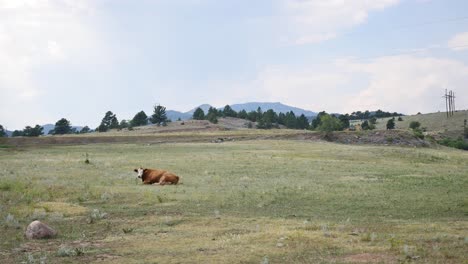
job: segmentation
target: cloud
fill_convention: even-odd
[[[455,91],[458,95],[460,105],[468,105],[468,91],[463,87],[468,81],[468,67],[460,61],[449,59],[429,57],[405,56],[390,56],[377,59],[369,63],[344,62],[341,66],[353,72],[364,73],[369,76],[369,84],[351,99],[345,106],[348,111],[355,109],[372,109],[381,108],[408,113],[425,112],[429,112],[437,110],[442,110],[444,102],[441,98],[446,88]]]
[[[344,31],[366,22],[370,12],[381,10],[398,4],[400,0],[377,0],[369,1],[365,0],[343,1],[302,0],[282,0],[283,17],[282,17],[288,31],[283,38],[287,43],[300,45],[317,43],[335,38]]]
[[[455,91],[457,95],[457,106],[468,105],[468,92],[464,87],[468,80],[468,66],[457,60],[411,55],[381,57],[367,62],[362,62],[347,58],[335,61],[327,65],[309,66],[299,68],[286,65],[278,66],[269,66],[260,71],[255,79],[241,89],[235,89],[246,94],[250,91],[256,90],[260,92],[257,97],[267,101],[280,101],[316,111],[320,111],[348,113],[359,110],[374,110],[381,109],[389,111],[396,111],[410,114],[420,112],[432,112],[445,109],[442,97],[445,88]]]
[[[452,49],[452,50],[459,51],[468,49],[468,32],[464,32],[456,35],[452,38],[450,39],[448,43],[448,47]]]
[[[40,105],[40,97],[46,95],[47,91],[42,86],[36,75],[43,66],[81,61],[89,53],[99,53],[93,50],[96,45],[96,34],[91,26],[86,24],[86,18],[93,14],[93,6],[90,1],[84,0],[80,1],[64,0],[0,0],[0,92],[1,96],[0,109],[0,120],[13,126],[20,127],[19,123],[24,124],[25,120],[35,120],[32,122],[39,122],[38,118],[31,118],[31,113],[41,116],[44,107]],[[10,114],[15,111],[15,115]]]

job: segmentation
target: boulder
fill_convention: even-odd
[[[29,224],[25,232],[25,234],[26,238],[31,239],[41,239],[52,238],[56,236],[57,232],[53,229],[47,225],[41,222],[36,220]]]

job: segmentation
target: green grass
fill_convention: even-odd
[[[100,144],[76,146],[46,147],[17,150],[0,150],[0,256],[5,264],[43,258],[52,263],[77,262],[148,263],[258,263],[267,260],[271,263],[340,263],[366,261],[382,262],[463,263],[468,249],[468,153],[457,150],[344,145],[315,142],[278,140],[213,143],[142,144]],[[135,180],[133,169],[140,166],[167,169],[181,176],[181,186],[144,186]],[[58,238],[45,241],[26,241],[21,233],[32,219],[40,219],[60,231]],[[90,164],[84,164],[88,152]]]

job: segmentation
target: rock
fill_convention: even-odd
[[[26,230],[25,234],[26,238],[31,239],[41,239],[52,238],[56,236],[57,232],[53,229],[47,225],[41,222],[36,220],[29,224]]]

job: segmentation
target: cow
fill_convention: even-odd
[[[177,184],[179,180],[178,176],[172,173],[165,170],[153,169],[146,169],[139,167],[141,168],[135,169],[134,168],[134,172],[138,173],[137,177],[142,179],[143,184],[150,184],[159,183],[159,185],[173,184]]]

